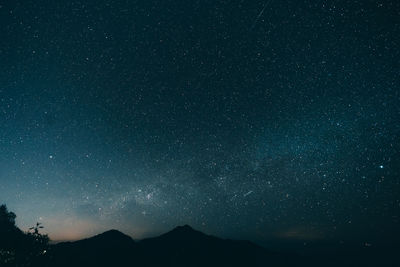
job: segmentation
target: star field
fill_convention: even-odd
[[[154,235],[181,224],[189,224],[202,231],[224,237],[253,239],[350,240],[373,243],[392,239],[399,231],[400,193],[400,95],[399,84],[400,3],[393,1],[205,1],[0,1],[0,201],[16,213],[18,225],[25,230],[40,220],[53,240],[77,239],[114,228],[138,238]]]

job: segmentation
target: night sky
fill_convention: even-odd
[[[18,226],[25,230],[39,221],[52,240],[73,240],[93,235],[112,228],[120,230],[138,239],[165,232],[178,225],[188,224],[199,230],[222,237],[267,240],[271,239],[382,242],[398,239],[400,218],[400,1],[297,1],[285,0],[249,1],[219,0],[75,1],[0,0],[0,202],[16,213]]]

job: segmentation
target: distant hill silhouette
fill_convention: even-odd
[[[131,255],[135,252],[136,244],[132,238],[116,230],[111,230],[93,237],[73,242],[65,242],[54,245],[51,252],[52,264],[55,266],[125,266],[132,260]]]
[[[187,267],[194,266],[289,266],[288,259],[293,257],[268,251],[262,247],[248,241],[242,241],[223,239],[208,235],[194,229],[187,225],[177,227],[171,231],[157,237],[145,239],[141,241],[136,242],[131,238],[116,230],[112,230],[90,238],[74,242],[66,242],[55,245],[52,250],[52,264],[55,266],[143,266],[147,267],[160,266],[183,266]]]

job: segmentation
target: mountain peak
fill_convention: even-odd
[[[171,231],[182,231],[186,232],[197,231],[195,230],[190,226],[186,224],[182,226],[178,226],[176,227]]]
[[[198,240],[206,238],[210,237],[209,236],[199,231],[192,228],[192,227],[188,225],[184,225],[182,226],[178,226],[176,227],[172,230],[160,236],[162,239],[178,241],[178,240],[183,241],[192,240]]]
[[[126,235],[121,232],[117,230],[113,229],[106,231],[99,235],[118,235],[122,236],[121,235],[125,236]]]
[[[86,240],[90,240],[99,241],[99,240],[106,241],[111,243],[115,243],[124,242],[130,243],[134,240],[132,238],[117,230],[113,229],[112,229],[88,239]]]

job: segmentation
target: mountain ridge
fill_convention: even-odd
[[[64,242],[54,245],[52,251],[52,266],[135,266],[133,265],[150,267],[161,266],[178,266],[191,266],[195,267],[206,266],[264,266],[267,264],[273,264],[273,266],[284,266],[285,259],[282,255],[270,251],[250,241],[224,239],[209,235],[194,229],[188,225],[182,225],[158,236],[137,241],[117,230],[113,229],[86,239],[70,242]]]

